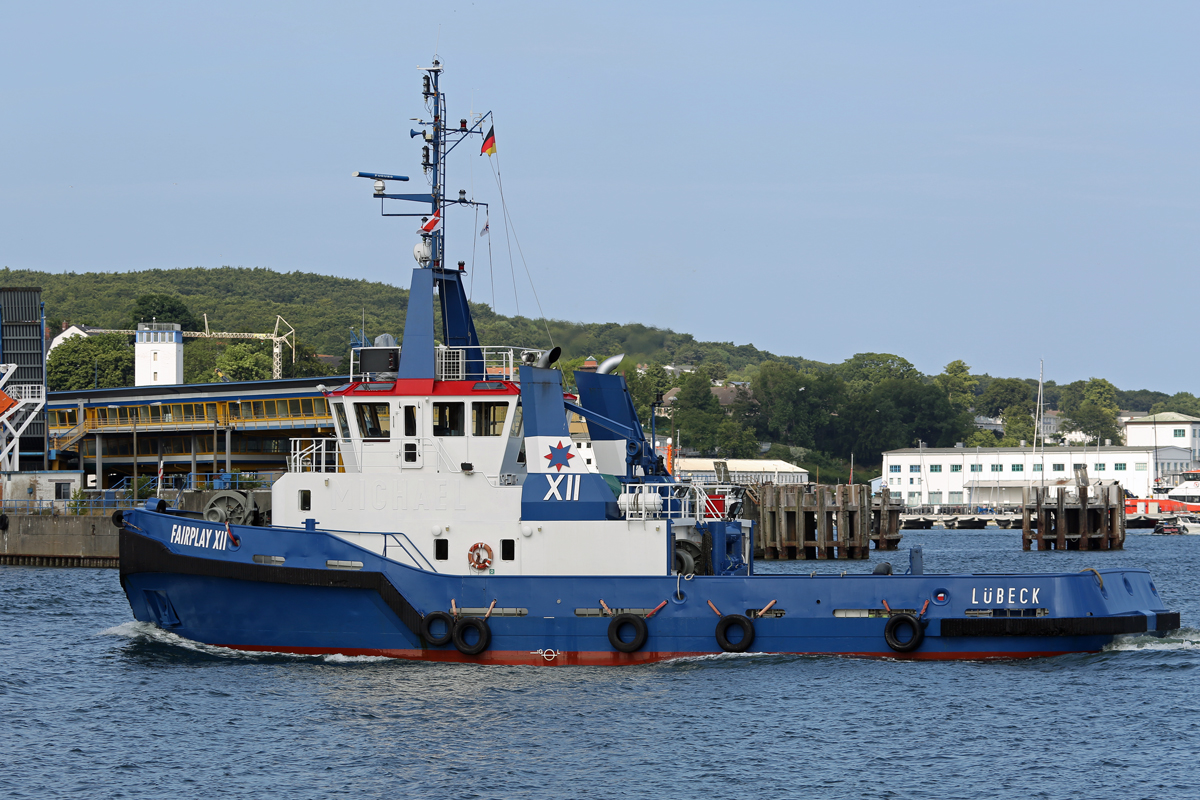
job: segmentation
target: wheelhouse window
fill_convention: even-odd
[[[355,412],[358,425],[364,441],[381,441],[385,442],[390,440],[390,407],[388,403],[355,403]]]
[[[452,436],[465,436],[465,404],[461,402],[441,402],[433,404],[433,435],[445,437]]]
[[[521,403],[519,399],[514,411],[512,427],[510,430],[510,437],[515,438],[520,438],[523,434],[523,412]]]
[[[347,419],[345,412],[343,402],[332,403],[335,413],[335,419],[337,424],[338,432],[342,439],[346,441],[350,441],[350,437]]]
[[[504,424],[507,418],[508,402],[472,402],[472,430],[474,436],[501,436],[504,432]]]

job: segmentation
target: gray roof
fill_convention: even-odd
[[[1050,455],[1057,453],[1062,454],[1110,453],[1143,452],[1154,449],[1150,444],[1146,446],[1078,446],[1050,446],[1045,448],[1021,447],[1000,447],[978,448],[973,447],[927,448],[909,448],[887,451],[883,455],[917,455],[922,454],[933,455],[974,453],[1001,454],[1017,454],[1044,453]],[[1157,449],[1165,449],[1164,445]]]
[[[1126,424],[1156,423],[1169,422],[1200,422],[1200,418],[1195,417],[1175,412],[1162,412],[1157,414],[1137,417],[1127,420]]]

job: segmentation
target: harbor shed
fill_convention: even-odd
[[[750,485],[766,483],[783,484],[808,483],[810,474],[802,468],[779,459],[738,459],[678,458],[675,463],[675,474],[683,480],[719,481],[717,462],[726,465],[730,482],[743,485]]]

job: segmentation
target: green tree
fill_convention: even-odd
[[[331,365],[320,360],[314,347],[302,341],[296,341],[295,362],[293,362],[285,347],[282,369],[283,377],[290,378],[316,377],[336,374],[338,370]]]
[[[944,372],[934,378],[934,382],[946,395],[951,406],[961,411],[966,411],[974,404],[975,396],[974,390],[979,381],[970,375],[970,368],[963,360],[955,360],[946,365]]]
[[[1180,392],[1165,399],[1155,403],[1149,409],[1152,414],[1171,412],[1179,413],[1191,416],[1200,417],[1200,399],[1187,392]]]
[[[52,350],[47,361],[47,386],[52,391],[89,389],[94,387],[111,388],[131,386],[134,382],[134,349],[125,334],[106,334],[89,337],[74,336],[67,339]]]
[[[184,384],[192,384],[213,383],[219,381],[213,371],[218,358],[228,346],[228,342],[212,339],[185,339],[184,346]]]
[[[172,295],[158,294],[148,294],[137,297],[130,314],[131,328],[136,330],[138,323],[179,323],[184,331],[194,331],[200,329],[201,325],[181,298]]]
[[[884,353],[858,353],[835,367],[836,372],[847,384],[851,392],[869,391],[875,386],[885,380],[918,378],[922,376],[912,363],[900,356]]]
[[[716,450],[722,458],[754,458],[759,452],[758,442],[753,432],[750,428],[731,419],[726,419],[718,425],[716,433]]]
[[[996,432],[988,429],[977,428],[965,439],[965,446],[969,448],[981,447],[988,448],[999,446],[1000,438]]]
[[[661,364],[653,363],[647,366],[644,372],[640,372],[628,358],[623,364],[624,368],[623,373],[640,420],[648,426],[651,405],[660,393],[665,394],[672,386],[672,379]]]
[[[1032,414],[1036,399],[1033,389],[1023,380],[1007,378],[992,380],[985,391],[976,399],[975,408],[977,413],[990,417],[998,417],[1005,409],[1015,406],[1025,409]]]
[[[1035,428],[1033,416],[1022,405],[1014,405],[1002,410],[1000,416],[1004,426],[1004,434],[998,446],[1007,447],[1019,447],[1023,440],[1028,446],[1032,446]]]
[[[1123,441],[1118,421],[1117,388],[1112,384],[1103,378],[1090,378],[1083,387],[1082,397],[1078,404],[1073,404],[1072,412],[1066,412],[1069,418],[1063,425],[1067,430],[1078,431],[1087,434],[1091,441],[1109,440],[1115,444],[1119,444]]]
[[[682,437],[690,446],[695,447],[702,452],[712,452],[717,446],[717,438],[718,428],[726,418],[715,395],[711,392],[711,382],[704,370],[697,370],[686,376],[674,401],[672,415],[674,426],[681,431]]]
[[[268,380],[272,374],[271,356],[247,342],[238,342],[227,347],[216,359],[215,367],[220,370],[233,381]]]

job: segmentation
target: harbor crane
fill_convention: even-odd
[[[295,329],[282,316],[277,315],[274,331],[270,333],[216,332],[210,330],[206,312],[204,316],[205,331],[182,331],[182,337],[188,338],[235,339],[268,340],[272,341],[272,378],[282,379],[282,351],[285,344],[291,348],[293,364],[296,360],[295,339]],[[114,333],[136,335],[138,331],[132,330],[102,329],[92,329],[96,333]]]

